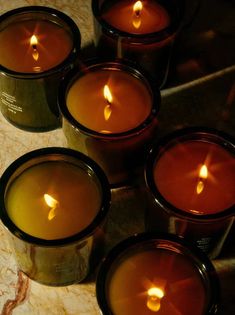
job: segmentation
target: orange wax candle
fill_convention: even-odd
[[[148,230],[156,230],[166,231],[183,236],[194,242],[212,258],[218,257],[226,237],[229,232],[233,222],[235,201],[235,168],[234,145],[229,138],[221,132],[199,128],[188,128],[177,132],[163,140],[150,151],[146,164],[145,177],[150,194],[148,212],[146,221]]]
[[[57,103],[58,87],[61,80],[68,71],[75,66],[80,48],[81,38],[79,29],[72,19],[65,14],[55,9],[42,6],[27,6],[9,11],[3,14],[0,18],[0,79],[1,83],[0,88],[0,109],[4,117],[15,126],[28,131],[46,131],[58,128],[61,124]]]
[[[111,25],[117,29],[121,31],[133,34],[145,34],[158,32],[162,30],[167,28],[170,24],[170,18],[169,14],[166,9],[162,6],[155,0],[143,1],[139,1],[123,0],[115,2],[112,6],[107,9],[104,8],[102,18]]]
[[[157,126],[157,115],[160,103],[160,94],[150,79],[137,69],[133,68],[130,64],[118,62],[109,62],[99,63],[93,62],[79,71],[80,72],[71,71],[63,81],[59,92],[58,103],[63,119],[63,130],[68,142],[68,146],[84,153],[89,156],[99,164],[103,169],[112,185],[120,185],[134,177],[133,174],[143,163],[147,147],[154,137]]]
[[[187,315],[202,315],[205,303],[205,288],[201,277],[195,266],[185,257],[169,250],[158,250],[147,250],[133,255],[122,262],[114,271],[108,285],[108,298],[110,303],[110,307],[115,315],[134,315],[139,314],[144,315],[153,314],[154,311],[161,315]],[[158,289],[160,295],[154,302],[154,297],[148,292],[152,288]],[[154,309],[159,307],[159,312]]]
[[[208,259],[192,248],[186,247],[187,245],[181,243],[180,239],[165,235],[166,239],[154,237],[155,235],[141,234],[130,238],[117,245],[108,255],[106,259],[102,265],[97,278],[97,296],[102,314],[125,315],[134,315],[138,314],[145,315],[157,314],[162,315],[197,315],[214,314],[213,299],[216,288],[211,286],[218,284],[209,273],[214,269]]]
[[[164,152],[156,162],[153,170],[155,183],[159,191],[166,200],[179,209],[195,214],[202,215],[217,213],[235,205],[235,158],[231,153],[218,144],[199,141],[189,141],[176,144]],[[202,174],[204,169],[205,175]]]
[[[110,70],[100,69],[86,74],[78,79],[69,89],[66,100],[68,109],[72,116],[82,125],[92,130],[102,133],[121,133],[135,128],[145,121],[150,114],[152,106],[152,97],[146,85],[144,84],[134,76],[125,72],[118,70]],[[105,87],[108,91],[106,93],[110,93],[111,101],[105,94]]]
[[[0,64],[6,68],[13,71],[23,73],[38,73],[46,71],[58,65],[64,61],[71,52],[73,45],[73,41],[71,35],[64,29],[60,25],[49,20],[36,18],[25,20],[23,19],[10,24],[0,31]]]
[[[150,73],[155,80],[157,86],[162,87],[165,82],[167,75],[171,51],[171,47],[177,32],[179,30],[183,13],[182,0],[166,1],[161,1],[153,0],[143,1],[121,0],[117,1],[99,0],[92,0],[92,8],[95,19],[95,43],[97,47],[97,53],[104,58],[121,58],[133,61],[141,66],[145,70]]]

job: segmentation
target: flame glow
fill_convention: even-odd
[[[161,289],[157,287],[151,287],[147,292],[148,297],[147,302],[147,306],[150,310],[154,312],[158,312],[160,310],[161,306],[161,300],[164,296],[164,291]]]
[[[197,194],[201,194],[204,189],[205,185],[204,182],[206,178],[207,180],[208,174],[208,170],[206,165],[204,163],[200,169],[199,174],[199,180],[196,188]]]
[[[59,202],[51,196],[48,194],[44,194],[44,199],[47,205],[51,208],[48,214],[48,220],[51,221],[56,215],[56,210],[55,212],[57,205],[58,207]]]

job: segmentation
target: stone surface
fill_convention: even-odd
[[[25,276],[18,272],[11,249],[8,243],[5,229],[0,225],[0,311],[2,315],[96,315],[100,315],[95,296],[95,271],[84,283],[63,287],[50,287],[44,286],[30,280]],[[162,104],[159,116],[159,138],[171,131],[186,126],[201,125],[222,129],[235,137],[235,111],[234,101],[235,95],[234,77],[235,67],[231,67],[225,71],[221,71],[214,75],[188,83],[179,87],[162,91]],[[135,189],[126,188],[113,193],[112,205],[107,226],[107,239],[108,243],[106,251],[122,239],[134,233],[142,232],[144,228],[144,210],[145,204]],[[66,142],[61,129],[45,133],[31,133],[20,130],[11,125],[0,114],[0,176],[8,165],[24,153],[38,148],[50,146],[66,146]],[[91,43],[93,36],[92,20],[90,6],[90,1],[76,0],[47,0],[14,0],[10,1],[0,0],[0,14],[8,10],[25,5],[44,5],[53,7],[66,13],[73,18],[81,30],[83,47]],[[235,293],[234,289],[235,277],[235,246],[234,241],[235,229],[232,229],[221,256],[213,262],[218,272],[222,287],[221,315],[231,315],[235,313]]]

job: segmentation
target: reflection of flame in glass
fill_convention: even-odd
[[[108,104],[105,106],[104,111],[104,117],[106,121],[110,118],[112,111],[111,106],[111,102],[112,104],[113,98],[111,92],[108,86],[109,85],[105,85],[103,91],[103,93],[104,97]]]
[[[161,300],[164,296],[164,291],[161,289],[157,287],[151,287],[147,292],[147,306],[150,310],[154,312],[158,312],[160,310],[161,306]]]
[[[37,49],[38,41],[37,37],[34,35],[32,35],[30,41],[30,43],[33,49],[32,56],[35,61],[37,61],[39,58],[39,53]]]
[[[208,175],[208,170],[206,165],[204,163],[200,169],[199,174],[199,179],[196,190],[197,192],[197,194],[201,194],[204,189],[205,184],[204,183],[205,179],[207,179]]]
[[[139,29],[141,25],[141,17],[140,19],[141,12],[143,8],[143,5],[141,1],[136,1],[133,7],[133,9],[134,15],[132,21],[133,26],[137,29]]]
[[[59,203],[58,201],[48,194],[44,194],[44,199],[47,205],[51,208],[48,214],[48,219],[49,221],[53,219],[56,215],[55,210]]]

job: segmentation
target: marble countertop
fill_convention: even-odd
[[[30,280],[25,276],[18,272],[11,250],[8,244],[4,229],[0,225],[0,309],[1,315],[96,315],[100,314],[95,297],[95,290],[94,273],[83,283],[62,287],[47,287]],[[199,124],[222,129],[235,137],[235,108],[234,104],[235,92],[234,88],[235,67],[231,65],[226,65],[226,69],[218,69],[214,72],[190,82],[185,82],[179,86],[168,88],[162,91],[162,105],[159,115],[159,138],[170,131],[181,127]],[[0,176],[8,165],[24,153],[38,148],[52,146],[66,146],[66,141],[61,129],[44,133],[31,133],[20,130],[11,125],[0,114]],[[144,215],[141,203],[134,189],[126,188],[113,194],[113,199],[107,228],[108,248],[112,246],[129,235],[144,231],[143,219]],[[82,34],[82,47],[92,43],[93,34],[92,19],[90,9],[90,1],[76,0],[14,0],[10,1],[0,0],[0,14],[8,10],[25,5],[40,5],[51,6],[68,14],[78,25]],[[234,240],[235,228],[231,232],[220,257],[213,261],[219,275],[222,290],[221,315],[230,315],[235,314],[235,292],[234,288],[235,278],[235,245]],[[176,110],[179,115],[174,115]]]

